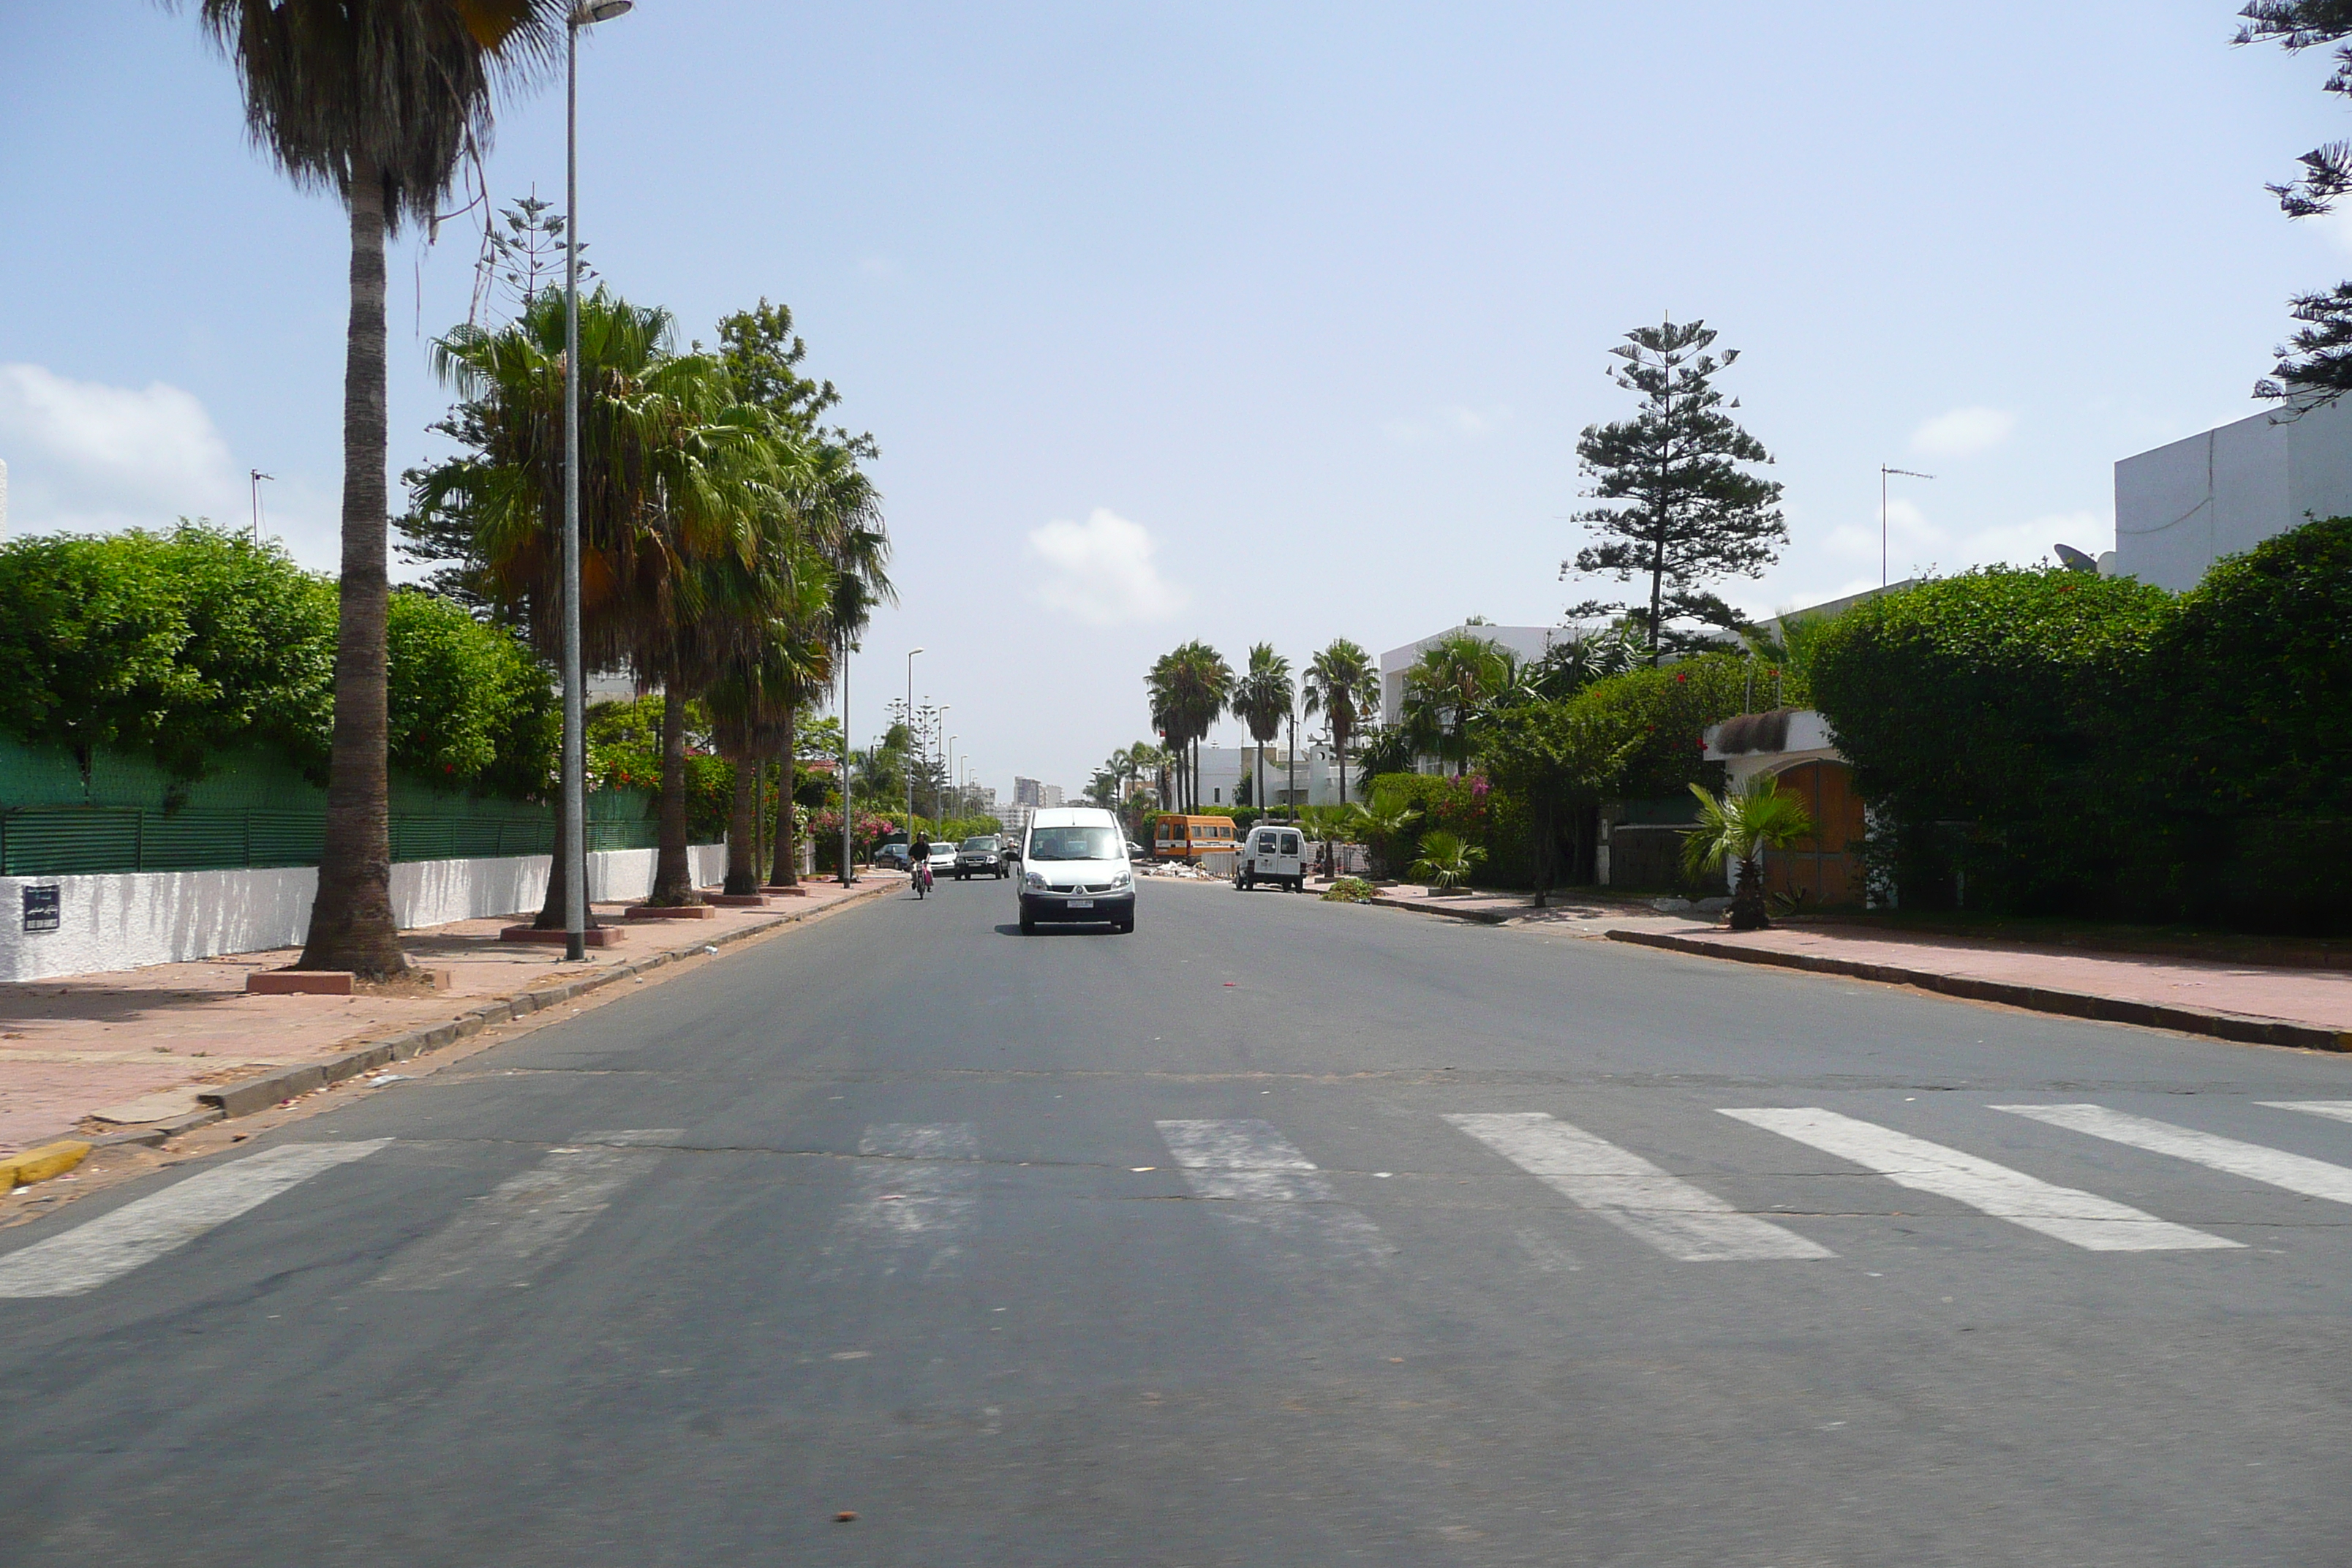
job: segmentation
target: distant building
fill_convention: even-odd
[[[2116,548],[2099,562],[2103,574],[2129,576],[2177,592],[2194,587],[2213,563],[2313,520],[2352,514],[2352,408],[2341,402],[2297,416],[2266,411],[2126,458],[2115,464]]]
[[[1333,754],[1328,743],[1315,742],[1299,747],[1294,770],[1287,748],[1271,743],[1265,748],[1265,798],[1256,804],[1278,809],[1286,805],[1318,805],[1339,804],[1338,775]],[[1241,803],[1244,792],[1254,797],[1258,751],[1255,744],[1230,747],[1203,744],[1200,749],[1200,805],[1228,807]],[[1244,780],[1253,781],[1246,793]]]
[[[1064,794],[1061,786],[1029,778],[1015,776],[1013,805],[1035,807],[1057,807],[1064,805]]]

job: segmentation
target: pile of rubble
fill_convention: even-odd
[[[1223,879],[1214,873],[1202,868],[1177,862],[1139,862],[1133,868],[1139,875],[1185,879],[1212,880]]]

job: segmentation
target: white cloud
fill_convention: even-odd
[[[1966,458],[1991,449],[2008,438],[2016,426],[2016,416],[2012,413],[1981,406],[1969,406],[1955,409],[1923,422],[1910,437],[1910,449],[1922,456],[1954,458]]]
[[[1162,577],[1154,560],[1156,545],[1147,528],[1097,507],[1084,523],[1053,520],[1028,534],[1029,551],[1047,566],[1050,574],[1032,590],[1036,603],[1096,626],[1164,620],[1180,612],[1189,600],[1183,589]]]
[[[184,390],[157,382],[142,390],[73,381],[34,363],[0,363],[0,457],[11,465],[11,532],[167,525],[179,515],[208,515],[232,522],[243,510],[241,490],[226,443],[200,400]]]

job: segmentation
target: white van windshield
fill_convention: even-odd
[[[1029,838],[1028,858],[1039,861],[1109,860],[1125,858],[1124,844],[1116,830],[1109,827],[1076,826],[1035,828]]]

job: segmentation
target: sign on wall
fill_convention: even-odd
[[[57,884],[42,886],[26,886],[22,889],[22,930],[27,933],[58,931],[61,924],[61,889]]]

